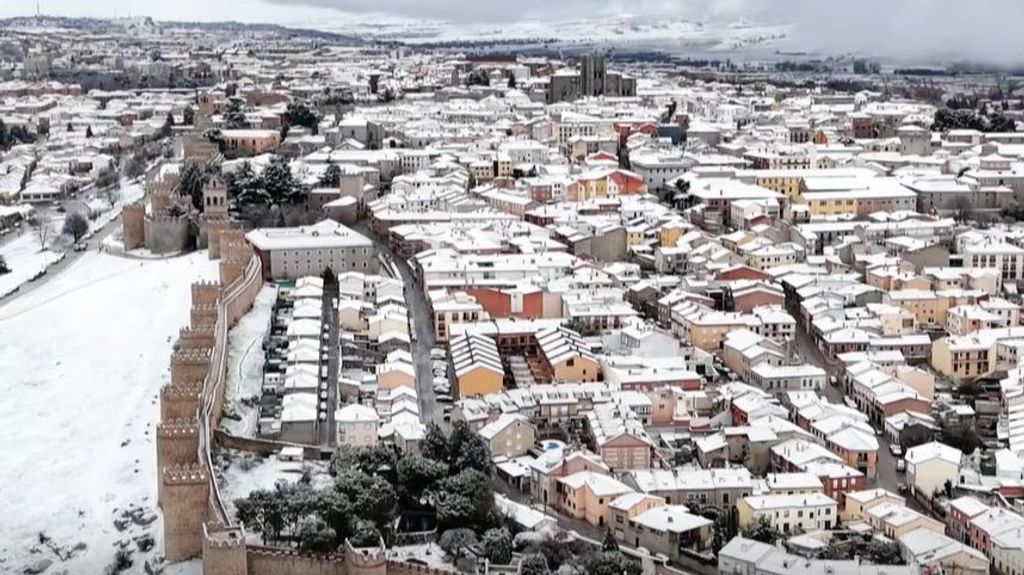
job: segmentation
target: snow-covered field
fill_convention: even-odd
[[[4,257],[11,272],[0,276],[0,297],[7,295],[58,260],[62,254],[51,250],[41,250],[38,236],[32,230],[24,230],[20,235],[4,238],[0,244],[0,256]]]
[[[152,533],[158,546],[146,554],[135,550],[133,572],[142,573],[144,559],[157,556],[163,543],[159,518],[146,526],[131,523],[121,532],[113,524],[122,511],[134,507],[144,508],[141,524],[153,518],[156,483],[154,431],[158,418],[158,391],[168,378],[168,359],[177,330],[189,321],[190,284],[198,279],[216,279],[216,262],[210,262],[204,252],[170,260],[138,261],[89,252],[46,284],[0,308],[0,421],[4,422],[4,447],[0,469],[0,573],[20,573],[25,565],[46,557],[55,563],[48,572],[99,573],[112,561],[117,541],[129,540],[127,549],[137,549],[132,537]],[[56,548],[69,549],[82,542],[86,546],[64,562],[49,547],[38,544],[42,532]],[[195,571],[194,566],[174,569],[177,573]]]
[[[237,436],[252,437],[257,434],[258,404],[241,400],[254,398],[258,401],[262,388],[262,371],[265,358],[262,342],[268,332],[273,308],[278,293],[274,286],[264,286],[257,296],[252,309],[241,318],[237,324],[230,330],[228,338],[228,368],[225,392],[225,411],[236,415],[240,419],[226,418],[221,419],[221,427]]]

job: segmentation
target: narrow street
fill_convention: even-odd
[[[425,422],[434,422],[439,420],[441,414],[437,403],[433,385],[432,361],[430,354],[435,342],[432,317],[425,293],[405,259],[397,256],[386,242],[380,240],[368,227],[365,220],[360,220],[352,228],[371,239],[379,252],[394,264],[405,286],[406,301],[412,328],[411,352],[415,366],[417,391],[420,407],[421,419]]]
[[[338,404],[338,377],[340,366],[339,318],[335,305],[338,299],[338,284],[336,280],[325,284],[322,305],[322,322],[328,328],[327,337],[328,363],[325,381],[321,381],[321,385],[325,385],[327,394],[325,420],[319,423],[319,441],[321,446],[334,446],[337,437],[335,415],[335,408]]]
[[[891,454],[889,442],[884,436],[876,434],[876,438],[879,444],[879,448],[877,456],[877,476],[868,482],[874,487],[880,487],[897,494],[899,486],[903,481],[903,477],[896,470],[896,458]],[[840,377],[839,370],[827,363],[822,353],[814,343],[811,336],[798,324],[794,341],[797,351],[806,363],[822,368],[831,376]],[[842,385],[834,386],[826,384],[822,392],[831,403],[843,403],[844,395]]]

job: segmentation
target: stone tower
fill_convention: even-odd
[[[165,543],[165,556],[168,561],[181,561],[201,556],[203,549],[203,524],[208,515],[210,490],[208,473],[200,464],[167,467],[161,470],[161,477],[163,497],[163,519]]]
[[[145,206],[142,200],[122,207],[122,239],[124,248],[126,251],[140,248],[144,245],[145,231],[144,223],[145,219]]]
[[[166,420],[158,425],[156,433],[157,457],[157,469],[161,472],[172,467],[198,464],[199,432],[196,420],[193,418]],[[165,486],[162,482],[158,487],[158,504],[165,506]]]
[[[203,189],[203,197],[204,215],[209,219],[226,219],[228,214],[228,198],[226,185],[223,180],[219,178],[215,178],[205,185]]]
[[[215,523],[205,523],[204,528],[204,534],[202,559],[204,575],[248,575],[247,553],[243,528],[238,526],[228,527]]]

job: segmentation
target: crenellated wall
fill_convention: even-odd
[[[165,555],[170,562],[202,557],[204,575],[451,575],[455,572],[388,560],[383,545],[375,550],[347,548],[344,553],[322,554],[247,545],[243,526],[231,524],[214,477],[211,449],[220,436],[216,433],[222,413],[227,364],[227,331],[250,309],[262,286],[262,264],[238,231],[230,230],[220,237],[221,272],[220,283],[196,283],[192,289],[192,326],[183,330],[171,359],[171,383],[161,391],[161,423],[157,430],[159,482],[158,493],[163,511]],[[208,348],[198,342],[212,342]]]
[[[322,555],[289,550],[253,546],[247,549],[246,575],[346,575],[346,569],[344,555]],[[208,575],[204,567],[204,575]]]
[[[168,561],[179,561],[201,556],[203,545],[203,524],[207,516],[211,477],[200,463],[186,466],[173,466],[164,468],[161,473],[163,493],[164,554]]]
[[[247,561],[247,551],[243,530],[239,527],[226,527],[218,523],[208,523],[203,525],[204,540],[203,545],[204,575],[247,575],[248,570]]]
[[[216,313],[214,311],[214,323],[201,323],[198,325],[181,328],[179,332],[179,337],[176,345],[179,350],[205,350],[212,349],[215,344],[215,325]]]
[[[195,419],[202,390],[202,383],[200,382],[183,383],[176,385],[166,385],[161,389],[160,404],[160,417],[161,421],[186,418]]]
[[[178,350],[172,353],[170,371],[171,369],[171,382],[176,385],[187,382],[202,381],[207,375],[210,366],[211,354],[211,349],[190,349],[188,350]]]
[[[156,434],[157,456],[157,469],[161,471],[169,467],[199,464],[197,447],[198,443],[198,424],[194,416],[186,419],[175,419],[162,421],[157,427]],[[163,502],[163,489],[158,486],[158,504]]]
[[[189,328],[183,328],[170,360],[171,382],[161,393],[161,423],[157,428],[158,498],[162,508],[165,533],[165,554],[169,561],[177,561],[201,556],[205,552],[229,558],[211,563],[230,565],[218,575],[242,575],[246,572],[244,546],[232,550],[230,535],[211,545],[204,529],[205,521],[226,522],[227,518],[214,477],[208,470],[213,469],[210,451],[222,411],[226,365],[227,330],[251,307],[262,285],[261,263],[246,244],[231,247],[232,262],[244,261],[237,273],[222,274],[219,282],[200,282],[193,285]],[[242,557],[242,567],[237,566],[238,557]]]
[[[243,527],[209,523],[204,526],[203,567],[204,575],[453,575],[454,570],[439,569],[387,559],[387,553],[382,541],[380,546],[373,549],[361,548],[357,549],[347,544],[343,552],[333,553],[319,553],[256,545],[244,545],[245,535]]]

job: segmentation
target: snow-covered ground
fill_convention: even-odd
[[[279,460],[276,456],[264,458],[252,454],[236,452],[221,452],[216,454],[215,466],[218,470],[218,485],[229,513],[234,513],[233,502],[237,499],[246,497],[255,490],[264,489],[272,489],[280,479],[291,483],[298,481],[306,470],[310,472],[313,486],[327,488],[333,481],[327,471],[327,462],[318,461],[296,462]]]
[[[25,283],[62,257],[61,253],[49,250],[41,250],[39,237],[34,231],[27,229],[19,235],[6,237],[0,244],[0,256],[4,257],[11,272],[0,276],[0,297],[7,295]]]
[[[114,556],[116,542],[150,532],[158,546],[148,553],[135,552],[133,572],[142,573],[144,559],[160,554],[163,530],[159,518],[146,526],[131,523],[121,532],[113,523],[126,508],[142,507],[143,523],[153,518],[156,483],[154,432],[158,417],[158,391],[168,378],[168,359],[177,331],[189,321],[190,283],[200,279],[216,279],[217,266],[202,252],[171,260],[137,261],[89,252],[46,284],[0,308],[0,421],[4,421],[5,441],[0,474],[0,573],[20,572],[25,565],[44,557],[55,561],[49,572],[100,573]],[[42,532],[64,550],[83,542],[86,547],[65,562],[45,547],[34,555]],[[194,567],[182,566],[176,573],[196,572]]]
[[[62,244],[72,240],[61,241],[60,234],[64,219],[64,214],[52,209],[43,214],[51,230],[46,242],[49,249],[41,250],[38,234],[26,224],[20,235],[13,235],[0,239],[0,253],[6,260],[12,273],[0,275],[0,297],[6,296],[63,257]],[[120,188],[111,195],[112,204],[106,203],[107,209],[90,222],[90,230],[83,240],[88,240],[103,227],[119,217],[124,206],[143,197],[144,191],[142,184],[122,179]],[[81,199],[83,205],[89,203],[99,205],[105,203],[97,198],[95,194],[85,194]],[[78,200],[72,200],[68,204],[74,204]]]
[[[262,370],[265,358],[262,342],[268,332],[274,304],[277,296],[276,286],[264,286],[257,296],[252,309],[241,318],[235,327],[230,330],[228,340],[228,370],[225,391],[225,411],[238,416],[239,419],[224,417],[221,422],[221,427],[237,436],[252,437],[256,435],[258,412],[258,402],[262,388]],[[255,402],[245,401],[254,398]]]

